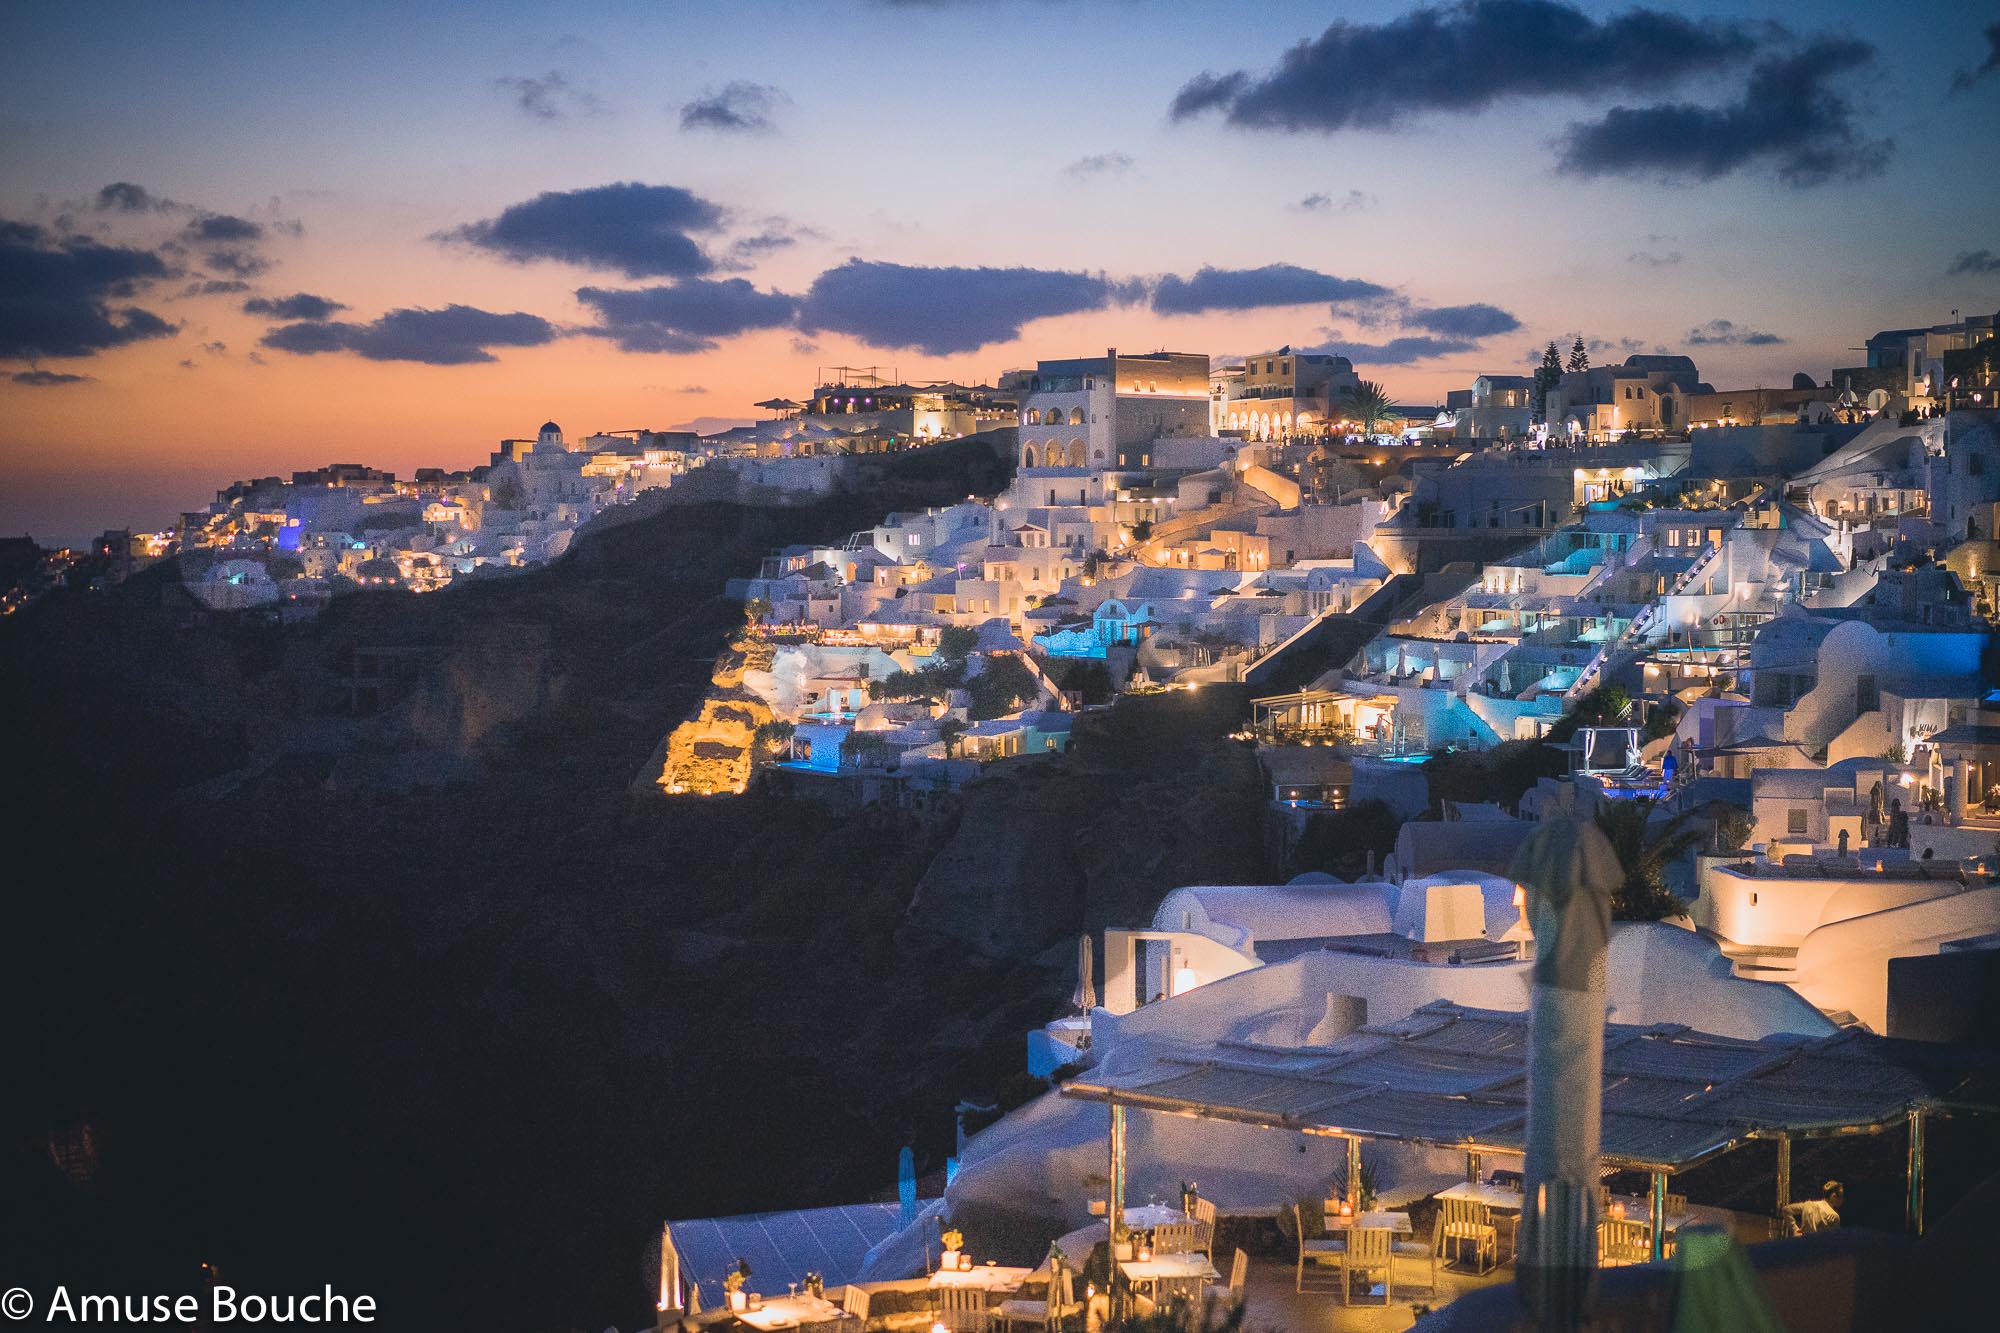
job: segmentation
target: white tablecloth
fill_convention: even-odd
[[[931,1274],[927,1284],[932,1288],[955,1287],[969,1287],[982,1289],[991,1293],[1010,1292],[1020,1287],[1034,1271],[1027,1268],[979,1264],[968,1270],[940,1270]]]
[[[1197,1279],[1212,1281],[1219,1279],[1219,1274],[1207,1257],[1198,1253],[1157,1255],[1150,1259],[1121,1262],[1119,1266],[1127,1279],[1135,1283],[1150,1283],[1165,1279]]]
[[[842,1308],[823,1299],[805,1294],[765,1297],[761,1309],[736,1311],[735,1319],[761,1330],[776,1330],[794,1328],[806,1323],[815,1323],[842,1318]]]

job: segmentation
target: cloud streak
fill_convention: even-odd
[[[1556,0],[1467,0],[1455,5],[1422,7],[1382,24],[1335,22],[1319,36],[1290,48],[1270,72],[1207,72],[1184,84],[1169,108],[1176,121],[1215,111],[1234,127],[1295,132],[1394,127],[1428,113],[1473,113],[1500,101],[1669,84],[1687,75],[1724,68],[1748,56],[1756,43],[1744,25],[1692,21],[1661,10],[1637,8],[1601,20]]]
[[[1781,336],[1740,326],[1727,319],[1714,319],[1703,325],[1688,331],[1683,341],[1690,346],[1740,345],[1747,346],[1782,345],[1786,340]]]
[[[585,189],[547,192],[507,208],[496,216],[436,234],[433,239],[469,245],[517,263],[550,261],[619,272],[630,278],[702,276],[716,266],[693,235],[719,231],[727,216],[725,209],[689,191],[675,186],[620,182]]]
[[[549,124],[597,114],[602,110],[601,100],[593,93],[577,87],[561,71],[551,70],[540,76],[504,76],[495,80],[495,86],[510,96],[517,110],[532,120]]]
[[[1292,264],[1278,263],[1251,269],[1226,269],[1204,266],[1187,279],[1171,274],[1153,284],[1151,307],[1161,314],[1198,314],[1213,311],[1236,311],[1304,304],[1375,301],[1392,296],[1390,288],[1362,280],[1338,277]]]
[[[596,313],[598,325],[584,331],[611,339],[624,351],[688,353],[712,350],[720,339],[752,331],[788,326],[798,314],[800,298],[782,293],[759,291],[749,281],[740,278],[719,281],[694,279],[672,285],[640,289],[580,288],[576,299]]]
[[[462,365],[492,362],[494,347],[535,347],[554,341],[561,333],[550,321],[523,312],[497,313],[455,304],[439,309],[407,308],[393,310],[367,324],[321,320],[299,322],[272,328],[260,341],[263,346],[299,355],[350,352],[369,360],[414,362],[432,365]]]
[[[1743,95],[1735,102],[1713,107],[1684,103],[1612,108],[1598,121],[1573,123],[1558,142],[1558,168],[1569,174],[1586,177],[1618,175],[1706,181],[1754,167],[1773,169],[1782,184],[1804,189],[1838,179],[1860,179],[1882,171],[1894,146],[1890,139],[1869,140],[1861,131],[1857,109],[1841,90],[1841,76],[1873,64],[1876,51],[1866,42],[1842,38],[1821,38],[1790,54],[1761,61],[1753,68]]]
[[[277,298],[256,297],[245,301],[242,308],[245,313],[283,321],[322,321],[341,311],[348,309],[346,305],[330,298],[308,293],[297,293],[290,296]]]
[[[1024,325],[1038,319],[1106,308],[1121,296],[1121,288],[1100,274],[1019,267],[924,267],[855,260],[821,273],[805,294],[799,312],[799,325],[805,333],[840,332],[882,348],[910,348],[932,355],[953,355],[1018,338]]]
[[[728,133],[768,134],[776,132],[776,114],[792,100],[783,91],[771,85],[739,80],[704,93],[680,107],[679,122],[682,131],[714,131]]]
[[[36,225],[0,219],[0,357],[29,360],[41,357],[84,357],[139,341],[169,336],[175,327],[152,311],[126,303],[156,281],[174,275],[165,261],[153,251],[106,244],[80,236],[56,235]]]

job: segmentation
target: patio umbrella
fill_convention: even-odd
[[[1512,865],[1512,877],[1525,886],[1535,946],[1530,1024],[1529,1093],[1523,1212],[1516,1292],[1543,1329],[1576,1328],[1592,1296],[1596,1266],[1596,1195],[1602,1107],[1603,1032],[1606,1015],[1606,961],[1612,891],[1624,876],[1612,845],[1593,822],[1562,815],[1543,823],[1521,848]]]
[[[1087,1015],[1098,1005],[1094,983],[1094,955],[1090,935],[1086,932],[1080,936],[1078,961],[1079,979],[1072,1001],[1083,1014]]]
[[[1767,1292],[1742,1247],[1725,1231],[1711,1227],[1692,1227],[1680,1233],[1675,1258],[1675,1315],[1672,1333],[1782,1333],[1783,1326],[1772,1309]]]

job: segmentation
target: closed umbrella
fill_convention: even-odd
[[[1543,1329],[1577,1328],[1593,1293],[1596,1268],[1597,1187],[1602,1107],[1603,1032],[1606,1014],[1606,961],[1612,892],[1624,876],[1614,849],[1594,822],[1559,815],[1534,831],[1515,858],[1511,876],[1525,887],[1536,953],[1533,965],[1525,1193],[1516,1284],[1518,1295]]]
[[[1080,936],[1078,962],[1079,979],[1072,1001],[1083,1014],[1087,1015],[1098,1005],[1094,983],[1094,957],[1091,938],[1087,932]]]

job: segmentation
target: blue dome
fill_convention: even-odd
[[[544,435],[553,434],[561,434],[561,428],[551,420],[543,424],[540,429],[540,434]]]

